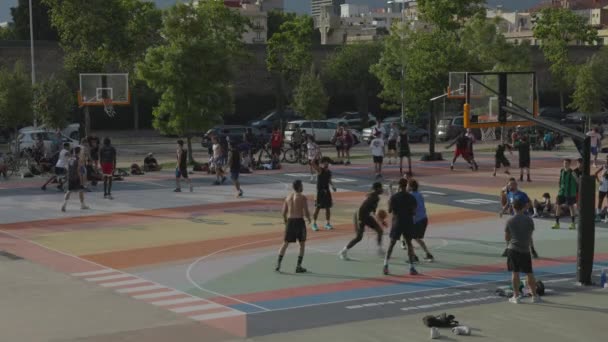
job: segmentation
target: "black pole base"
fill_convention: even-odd
[[[426,153],[421,157],[421,161],[440,161],[444,160],[441,153],[437,153],[429,154],[431,153]]]

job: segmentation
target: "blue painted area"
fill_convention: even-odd
[[[506,282],[510,281],[511,275],[506,270],[503,272],[481,273],[472,275],[460,276],[443,279],[432,280],[417,282],[390,283],[384,286],[356,289],[305,296],[294,297],[275,300],[256,302],[254,304],[271,310],[284,309],[307,305],[323,304],[341,301],[356,300],[371,297],[380,297],[441,289],[450,287],[479,285],[500,282]],[[535,274],[539,277],[560,274],[574,274],[576,271],[576,264],[571,263],[554,266],[535,268]],[[260,309],[250,305],[242,304],[230,306],[233,308],[247,313],[260,312]],[[596,267],[608,266],[608,262],[596,262]]]

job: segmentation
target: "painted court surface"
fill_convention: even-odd
[[[387,324],[406,324],[413,339],[428,338],[428,329],[420,322],[423,315],[449,312],[468,319],[464,323],[480,330],[476,334],[491,340],[510,341],[505,329],[483,330],[484,319],[491,315],[505,324],[511,323],[501,312],[516,310],[493,292],[510,280],[501,254],[505,246],[503,230],[506,218],[498,218],[499,201],[498,191],[506,182],[507,176],[490,177],[491,159],[481,158],[481,171],[473,173],[460,164],[454,172],[449,171],[447,162],[416,163],[415,172],[425,198],[430,219],[426,240],[437,261],[418,264],[419,276],[408,276],[405,252],[396,247],[390,267],[391,276],[382,276],[382,258],[377,255],[373,232],[367,232],[361,242],[349,253],[351,261],[338,260],[337,253],[354,235],[352,216],[372,181],[371,169],[364,163],[334,167],[334,180],[339,189],[334,195],[333,231],[308,232],[309,242],[303,265],[311,272],[295,275],[297,245],[289,246],[281,274],[273,272],[277,251],[283,236],[281,204],[294,179],[309,180],[305,170],[290,165],[286,170],[262,172],[241,176],[246,197],[236,200],[232,186],[212,186],[210,175],[194,174],[195,192],[171,193],[174,184],[169,172],[128,178],[115,184],[114,201],[102,200],[98,191],[86,194],[92,210],[82,213],[74,199],[65,214],[59,212],[61,194],[53,191],[41,192],[37,183],[22,181],[0,183],[0,249],[81,282],[104,289],[120,299],[137,301],[223,332],[222,339],[283,340],[305,340],[318,334],[326,339],[357,341],[403,340],[403,336],[389,336]],[[535,244],[541,258],[534,262],[535,272],[549,290],[545,303],[530,309],[531,305],[523,304],[517,310],[537,313],[538,317],[567,317],[556,308],[561,299],[581,298],[580,307],[595,312],[595,308],[608,307],[608,292],[575,287],[576,230],[550,230],[551,220],[536,220]],[[520,184],[531,198],[539,198],[543,192],[554,194],[560,160],[547,156],[534,161],[533,182]],[[608,229],[601,222],[596,228],[595,280],[601,267],[608,267]],[[575,332],[593,341],[595,325]],[[396,179],[398,170],[389,166],[385,179]],[[305,191],[312,195],[315,186],[305,181]],[[606,310],[596,309],[598,315],[605,318]],[[380,206],[386,208],[387,195]]]

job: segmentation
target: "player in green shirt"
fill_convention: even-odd
[[[577,195],[578,185],[577,178],[571,167],[571,159],[564,159],[563,168],[560,172],[559,186],[559,190],[557,198],[556,217],[556,222],[551,229],[559,229],[560,227],[559,219],[561,214],[562,208],[561,210],[562,205],[567,205],[570,212],[572,221],[569,227],[570,230],[576,229],[575,220],[576,212],[574,206],[577,201]]]

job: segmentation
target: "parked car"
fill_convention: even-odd
[[[334,122],[326,120],[313,121],[305,120],[296,120],[288,123],[284,133],[285,142],[290,143],[292,140],[292,136],[297,127],[309,134],[313,134],[317,142],[330,142],[335,133],[336,129],[338,128],[338,124]],[[350,129],[354,137],[354,143],[357,144],[361,141],[361,134],[358,130]]]
[[[437,126],[436,137],[438,141],[448,141],[456,138],[456,137],[467,130],[464,127],[464,120],[463,116],[456,116],[454,117],[444,117],[438,121]],[[472,130],[473,134],[477,140],[481,140],[481,130],[476,128]],[[497,131],[496,136],[500,136],[500,127],[495,130]]]
[[[250,122],[249,125],[262,131],[271,132],[274,127],[281,126],[282,129],[287,125],[287,123],[295,120],[304,119],[301,115],[293,110],[289,109],[285,109],[281,115],[278,111],[273,111],[266,115],[261,119]]]
[[[350,128],[360,129],[364,128],[363,125],[363,118],[361,114],[357,112],[345,112],[341,114],[336,118],[328,119],[330,121],[335,122],[339,124],[346,123]],[[375,125],[377,120],[375,116],[370,113],[368,115],[368,125]]]
[[[406,123],[407,130],[410,143],[411,142],[420,142],[424,143],[428,142],[429,136],[428,130],[418,127],[412,124]],[[382,125],[387,133],[390,132],[390,127],[393,122],[401,122],[401,117],[389,117],[382,121]],[[372,134],[374,130],[374,126],[362,130],[363,141],[369,144],[373,138]]]
[[[52,147],[53,141],[55,138],[55,133],[44,130],[29,130],[19,134],[16,140],[11,141],[10,146],[10,150],[16,152],[21,152],[26,149],[30,149],[34,147],[36,141],[38,140],[39,136],[42,136],[44,142],[44,146],[46,151],[50,151]],[[68,142],[71,146],[75,146],[79,145],[79,141],[68,137],[62,134],[61,137],[63,143]]]
[[[258,129],[242,125],[218,125],[209,130],[203,135],[201,143],[202,147],[208,148],[211,144],[211,136],[214,135],[221,139],[225,140],[228,136],[230,143],[239,143],[243,141],[244,134],[248,128],[252,128],[252,132],[258,139],[258,141],[269,141],[271,135]]]
[[[79,140],[80,138],[79,139],[80,133],[79,135],[80,124],[78,123],[73,123],[68,125],[63,129],[61,131],[62,134],[70,138],[75,140]],[[19,133],[36,130],[45,130],[51,132],[55,132],[55,130],[48,128],[43,125],[41,125],[37,127],[31,126],[24,127],[19,130]]]
[[[555,122],[560,123],[562,119],[566,118],[567,114],[561,111],[561,108],[557,107],[541,107],[543,108],[539,108],[539,117],[545,119]]]

